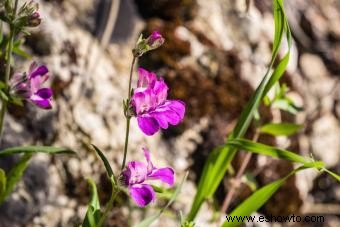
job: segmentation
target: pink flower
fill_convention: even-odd
[[[47,67],[44,65],[37,65],[34,61],[30,67],[28,74],[24,73],[15,73],[11,81],[11,91],[15,94],[33,103],[39,107],[45,109],[51,109],[52,107],[51,103],[53,92],[51,88],[43,88],[42,86],[45,81],[50,77],[47,75],[48,71]]]
[[[182,101],[178,100],[167,100],[168,87],[162,78],[158,80],[156,74],[149,72],[142,68],[139,68],[138,72],[139,78],[138,77],[137,87],[134,91],[132,98],[132,105],[134,109],[140,129],[147,135],[152,135],[161,129],[159,128],[167,129],[169,125],[176,125],[180,123],[184,117],[185,111],[185,105]]]
[[[143,162],[133,161],[128,163],[127,168],[123,171],[121,175],[122,179],[124,185],[128,187],[130,195],[135,202],[138,206],[143,207],[147,205],[156,198],[155,192],[150,184],[147,184],[146,181],[151,180],[159,180],[163,182],[168,184],[169,186],[173,186],[174,182],[174,172],[172,168],[168,167],[162,168],[158,168],[154,167],[151,161],[149,151],[144,147],[144,154],[147,162],[147,166]]]

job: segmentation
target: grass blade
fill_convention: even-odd
[[[222,226],[225,227],[240,226],[245,220],[244,218],[242,221],[242,217],[248,216],[263,206],[272,196],[284,183],[288,178],[297,172],[303,169],[306,169],[306,167],[301,167],[296,169],[291,172],[286,176],[267,185],[254,192],[254,193],[238,206],[230,213],[229,218],[235,217],[233,221],[229,220],[231,219],[225,221]]]
[[[261,132],[276,136],[282,136],[280,135],[288,136],[294,134],[304,127],[302,125],[290,123],[271,123],[263,126],[260,129]]]
[[[109,162],[103,153],[99,148],[92,144],[93,147],[103,162],[106,170],[110,178],[113,176],[114,176],[112,169]]]
[[[101,216],[99,199],[96,185],[92,179],[88,179],[88,182],[91,188],[91,192],[92,194],[90,202],[88,206],[87,212],[83,224],[82,222],[82,227],[96,227],[98,222],[99,222]]]
[[[311,165],[311,167],[322,168],[325,166],[322,162],[315,162],[315,161],[308,157],[308,158],[301,156],[293,152],[287,150],[281,149],[263,144],[244,139],[232,139],[234,140],[229,140],[226,144],[226,146],[230,146],[243,150],[248,151],[259,154],[269,156],[280,159],[282,159],[307,165]]]
[[[13,147],[5,149],[0,151],[0,157],[16,154],[22,153],[27,154],[38,153],[57,154],[75,154],[75,152],[69,149],[65,148],[54,147],[48,146],[22,146],[18,147]]]
[[[0,168],[0,204],[2,200],[3,202],[3,198],[4,196],[6,191],[7,179],[6,175],[3,169]]]
[[[7,179],[5,192],[4,192],[2,197],[1,198],[0,203],[2,203],[13,190],[15,186],[21,179],[26,168],[28,167],[31,156],[31,154],[26,154],[21,157],[21,158],[9,172],[7,175]]]

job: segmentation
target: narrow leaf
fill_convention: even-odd
[[[13,190],[15,186],[21,179],[23,174],[27,167],[28,167],[31,156],[30,154],[26,154],[21,157],[21,158],[9,172],[7,175],[6,189],[1,201],[0,202],[0,203],[4,201],[7,197]]]
[[[338,181],[340,182],[340,176],[333,172],[327,169],[324,169],[324,171],[331,175],[333,177]]]
[[[260,129],[261,132],[276,136],[285,135],[283,136],[288,136],[294,134],[304,127],[302,125],[290,123],[271,123],[263,126]]]
[[[323,168],[324,164],[321,162],[316,162],[308,157],[307,158],[287,150],[281,149],[263,144],[244,139],[230,139],[226,144],[226,146],[230,146],[239,149],[252,152],[255,153],[273,157],[275,158],[282,159],[290,161],[299,163],[313,167],[318,168]]]
[[[101,216],[99,199],[96,185],[92,179],[88,179],[88,182],[90,186],[91,190],[91,198],[90,202],[88,206],[87,212],[83,222],[82,227],[96,227],[98,222],[99,222]]]
[[[183,178],[180,184],[176,189],[171,198],[168,202],[165,207],[164,207],[157,213],[145,219],[140,223],[134,226],[135,227],[147,227],[150,225],[159,218],[166,209],[175,201],[179,194],[183,186],[185,181],[186,181],[188,175],[188,171]]]
[[[6,175],[3,169],[0,168],[0,202],[3,201],[3,198],[5,194],[6,189],[7,181]]]
[[[2,100],[9,101],[9,99],[5,92],[4,91],[0,89],[0,96]]]
[[[109,176],[109,177],[114,176],[113,172],[108,160],[107,159],[103,153],[99,148],[92,144],[93,147],[103,162],[107,172]]]
[[[22,153],[26,154],[37,153],[58,154],[75,154],[75,152],[69,149],[65,148],[54,147],[48,146],[22,146],[18,147],[13,147],[5,149],[0,151],[0,157],[16,154]]]
[[[246,219],[241,220],[243,217],[251,215],[252,213],[256,211],[264,205],[272,196],[284,183],[288,178],[297,172],[301,170],[307,168],[305,167],[301,167],[294,170],[286,176],[267,185],[261,188],[255,192],[238,206],[232,211],[227,219],[230,218],[235,218],[232,220],[230,219],[225,221],[222,226],[225,227],[240,226]]]

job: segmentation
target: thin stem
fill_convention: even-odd
[[[241,177],[242,177],[249,162],[251,160],[252,154],[251,152],[247,152],[245,158],[244,158],[240,168],[238,171],[233,183],[224,200],[220,213],[221,214],[225,213],[228,209],[235,193],[237,189],[241,182]],[[253,140],[254,142],[258,140],[259,135],[259,131],[257,130],[256,130]]]
[[[9,86],[10,72],[11,66],[11,62],[13,46],[15,32],[14,31],[15,29],[13,25],[11,24],[10,25],[9,41],[8,44],[6,51],[6,64],[5,79],[4,84],[5,82],[5,90],[7,93]],[[3,99],[0,113],[0,140],[2,136],[3,127],[4,123],[4,119],[7,108],[7,101]],[[13,21],[15,20],[18,4],[18,0],[15,0],[14,7],[14,16]]]
[[[108,215],[108,212],[112,209],[113,203],[118,194],[120,190],[112,185],[112,192],[109,200],[107,204],[106,205],[105,209],[102,216],[101,217],[97,225],[95,226],[100,227],[101,227],[106,219]]]
[[[130,121],[131,117],[127,114],[129,113],[125,113],[126,121],[126,129],[125,140],[124,151],[124,155],[122,164],[121,169],[122,170],[125,168],[127,153],[129,137]],[[133,70],[136,59],[136,58],[134,55],[131,65],[129,79],[128,95],[127,104],[126,102],[127,107],[123,107],[126,108],[127,108],[127,110],[124,111],[127,112],[128,112],[128,107],[129,109],[128,105],[129,105],[131,97],[131,86]]]

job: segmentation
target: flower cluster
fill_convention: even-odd
[[[48,73],[48,68],[44,65],[38,65],[37,63],[33,62],[30,67],[28,73],[15,73],[11,80],[11,93],[15,95],[25,99],[33,103],[39,107],[45,109],[51,109],[52,107],[51,103],[53,92],[51,88],[46,88],[42,87],[43,83],[49,78]]]
[[[130,195],[137,205],[143,207],[147,205],[156,198],[155,192],[150,184],[147,184],[146,181],[153,180],[159,180],[171,186],[174,184],[174,172],[172,168],[168,167],[163,168],[159,168],[155,167],[151,161],[149,151],[144,147],[144,153],[147,163],[147,165],[141,162],[136,161],[132,161],[127,164],[127,168],[122,173],[121,178],[124,185],[128,187]]]
[[[169,89],[163,78],[158,78],[156,74],[139,67],[137,86],[133,91],[132,97],[128,99],[129,103],[129,110],[132,110],[133,114],[137,119],[138,125],[142,132],[148,136],[153,135],[161,129],[166,129],[171,125],[177,125],[183,120],[185,112],[185,104],[179,100],[170,100],[167,98]],[[147,205],[154,200],[156,196],[152,186],[146,182],[150,180],[159,180],[171,186],[174,184],[174,173],[173,169],[169,167],[161,168],[156,168],[152,163],[150,159],[150,152],[144,147],[144,154],[147,162],[147,166],[143,162],[133,161],[129,162],[121,174],[121,180],[128,188],[130,195],[138,206],[143,207]],[[164,43],[164,38],[157,32],[153,32],[146,40],[140,37],[133,52],[135,57],[139,57],[146,52],[159,47]],[[126,118],[130,119],[130,115]]]

